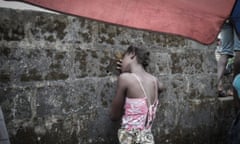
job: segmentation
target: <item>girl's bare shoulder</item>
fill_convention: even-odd
[[[158,87],[159,91],[161,92],[166,90],[166,88],[161,80],[160,80],[155,76],[151,74],[149,74],[152,78],[156,80]]]
[[[128,81],[132,79],[132,74],[130,73],[121,73],[119,76],[119,80],[124,81]]]

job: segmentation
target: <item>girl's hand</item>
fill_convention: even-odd
[[[123,59],[121,59],[117,61],[117,65],[116,69],[121,73],[122,60]]]
[[[121,69],[122,65],[122,60],[123,56],[122,52],[118,51],[116,51],[114,55],[116,62],[116,70],[120,73],[122,73]]]

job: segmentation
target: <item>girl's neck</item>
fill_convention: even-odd
[[[146,72],[142,66],[138,64],[139,65],[132,66],[131,69],[131,73],[142,74]]]

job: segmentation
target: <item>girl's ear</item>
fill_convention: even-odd
[[[136,56],[134,52],[132,52],[131,55],[131,59],[132,59]]]
[[[134,59],[135,55],[134,55],[130,57],[132,58],[130,59]]]

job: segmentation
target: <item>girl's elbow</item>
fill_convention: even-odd
[[[112,113],[110,114],[110,118],[112,121],[116,121],[120,120],[121,117],[122,116],[118,115]]]

